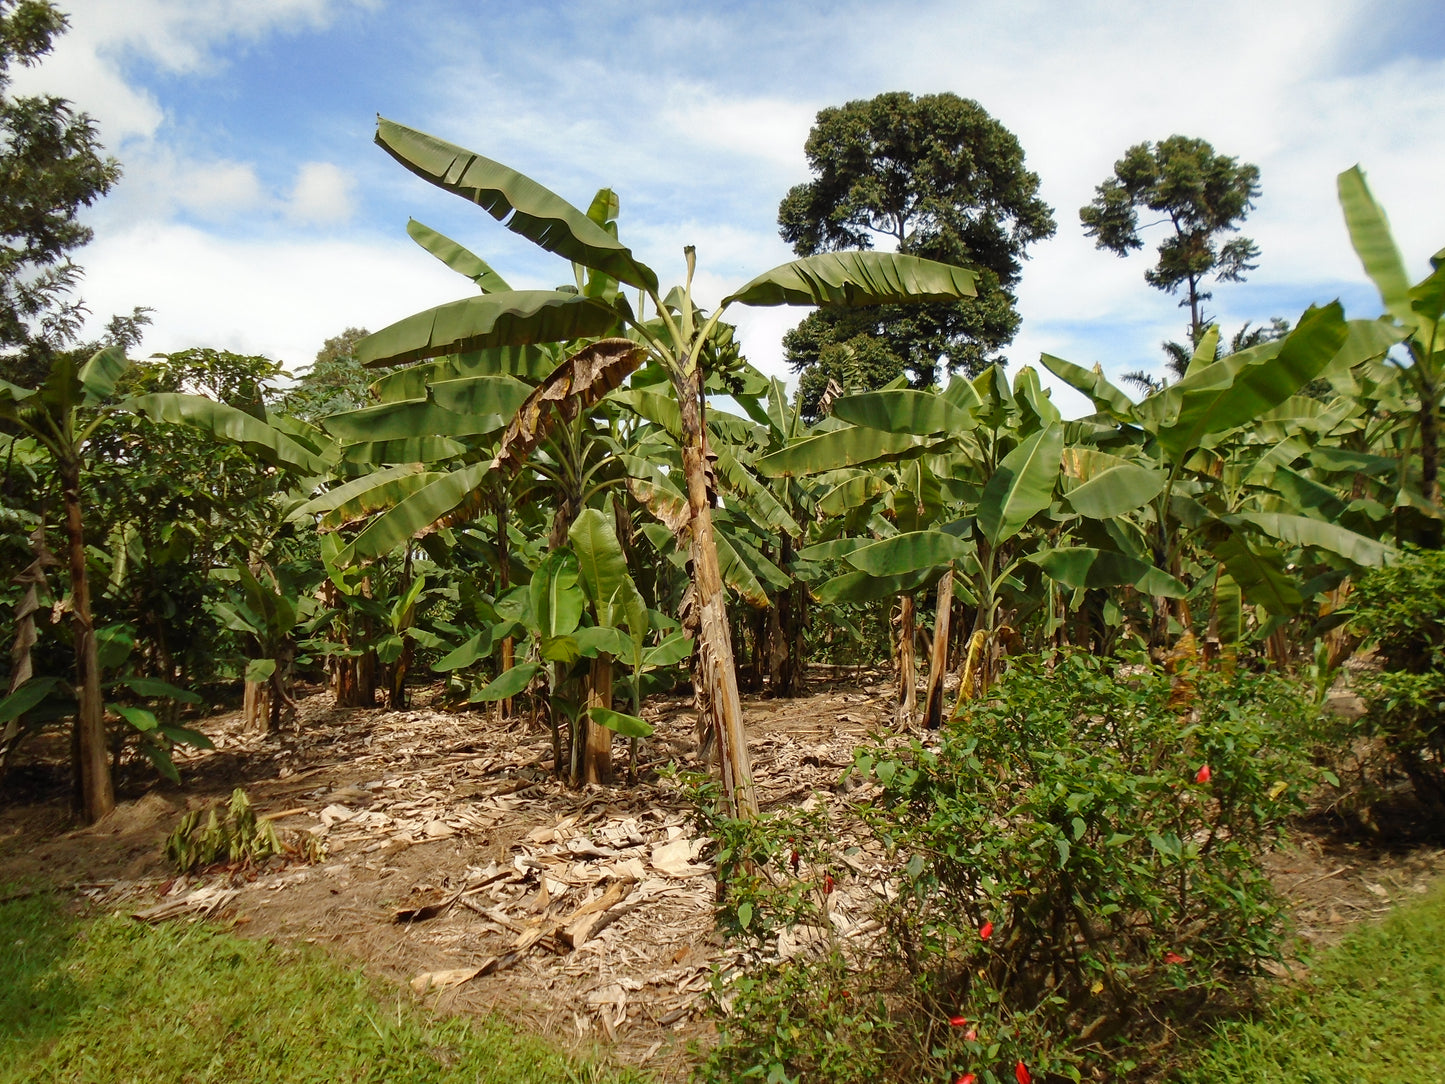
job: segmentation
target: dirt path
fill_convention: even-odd
[[[245,936],[314,941],[360,961],[370,970],[411,986],[439,1011],[499,1011],[519,1025],[577,1049],[599,1045],[619,1060],[646,1066],[664,1080],[686,1077],[689,1042],[711,1031],[702,1011],[712,969],[726,953],[712,924],[716,888],[707,840],[693,822],[691,804],[677,784],[655,773],[661,764],[693,762],[692,715],[680,700],[648,711],[658,733],[643,745],[641,783],[571,791],[550,778],[550,735],[474,712],[335,710],[323,694],[302,700],[298,727],[272,742],[241,732],[236,714],[213,717],[200,726],[217,746],[182,761],[186,789],[156,787],[89,830],[69,831],[60,801],[0,808],[0,882],[33,879],[64,885],[102,905],[161,918],[209,915],[230,921]],[[877,684],[861,688],[831,687],[799,701],[749,701],[747,719],[760,798],[765,808],[810,801],[825,812],[834,839],[849,842],[853,828],[838,783],[858,743],[890,717],[890,689]],[[1445,872],[1445,852],[1422,848],[1392,856],[1304,835],[1269,858],[1272,875],[1295,909],[1299,933],[1314,943],[1332,942],[1351,922],[1383,912]],[[173,877],[161,848],[183,811],[221,800],[242,784],[260,814],[273,816],[282,835],[321,841],[326,856],[316,864],[274,860],[259,869]],[[840,936],[868,936],[872,885],[882,881],[883,855],[864,839],[851,838],[858,847],[825,904]]]

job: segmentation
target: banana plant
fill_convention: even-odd
[[[1205,335],[1183,378],[1135,403],[1096,369],[1090,371],[1046,354],[1041,361],[1056,375],[1092,400],[1097,414],[1070,424],[1073,439],[1117,457],[1092,463],[1088,477],[1065,495],[1067,507],[1084,517],[1117,521],[1095,544],[1045,556],[1041,566],[1071,587],[1104,587],[1121,580],[1153,597],[1150,645],[1161,651],[1172,634],[1192,624],[1180,590],[1186,547],[1196,543],[1224,568],[1248,601],[1279,617],[1296,612],[1302,599],[1285,566],[1290,548],[1304,545],[1365,566],[1383,561],[1389,550],[1371,538],[1305,513],[1238,510],[1218,494],[1223,460],[1218,452],[1238,430],[1259,424],[1310,381],[1327,372],[1344,372],[1384,353],[1400,336],[1375,322],[1346,322],[1338,302],[1307,311],[1287,337],[1216,359],[1217,332]]]
[[[665,302],[657,276],[609,231],[543,186],[498,163],[440,139],[379,118],[376,141],[401,164],[430,183],[474,202],[512,231],[592,273],[577,289],[548,291],[504,291],[468,298],[419,313],[380,331],[361,343],[358,352],[367,364],[403,364],[466,350],[534,343],[554,343],[621,334],[609,370],[619,380],[648,361],[665,371],[680,409],[681,446],[689,514],[684,528],[691,556],[698,645],[696,683],[704,713],[718,744],[724,796],[742,816],[756,813],[712,513],[705,425],[707,360],[721,316],[733,305],[852,306],[955,299],[973,294],[974,274],[964,269],[900,255],[869,252],[831,253],[795,261],[764,273],[727,296],[717,310],[703,319],[691,298],[696,252],[686,246],[687,279]],[[519,434],[534,426],[548,404],[537,401],[514,418]],[[523,439],[514,443],[511,457],[527,455],[532,449]],[[640,292],[637,310],[628,301],[623,284]],[[505,466],[512,458],[500,452],[493,466]],[[567,400],[550,400],[563,410]]]
[[[1431,518],[1423,539],[1432,547],[1440,544],[1440,496],[1439,473],[1440,441],[1440,400],[1445,391],[1445,279],[1445,248],[1431,257],[1431,274],[1411,286],[1383,209],[1373,197],[1358,165],[1338,175],[1339,197],[1351,240],[1365,270],[1379,291],[1386,313],[1379,320],[1404,343],[1411,364],[1398,367],[1403,378],[1415,394],[1415,435],[1419,440],[1420,488],[1426,514]]]

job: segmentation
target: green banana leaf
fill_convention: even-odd
[[[586,716],[590,722],[613,731],[624,736],[637,738],[650,737],[655,729],[644,720],[637,716],[600,707],[593,707],[586,710]]]
[[[383,402],[426,398],[428,384],[472,376],[512,375],[532,384],[542,380],[558,367],[560,356],[552,346],[527,343],[513,346],[499,346],[453,354],[432,362],[410,366],[381,376],[369,386],[372,396]]]
[[[878,541],[844,554],[845,561],[860,571],[879,576],[901,576],[920,570],[940,569],[953,562],[962,560],[975,551],[971,543],[954,535],[934,530],[925,530],[902,534]]]
[[[1226,522],[1238,521],[1252,525],[1270,537],[1291,546],[1318,548],[1337,555],[1361,567],[1378,567],[1386,563],[1395,553],[1394,548],[1330,522],[1306,516],[1277,513],[1242,512],[1232,517],[1226,517]]]
[[[484,294],[509,291],[511,287],[489,264],[457,242],[414,219],[408,221],[407,232],[417,244],[453,270],[472,280]]]
[[[1077,477],[1080,481],[1064,494],[1070,505],[1079,514],[1092,519],[1109,519],[1141,507],[1154,499],[1162,490],[1167,481],[1162,472],[1105,452],[1087,448],[1067,448],[1064,453],[1069,475]]]
[[[819,601],[826,604],[871,602],[918,590],[928,585],[930,581],[942,573],[937,570],[918,570],[912,573],[890,576],[881,576],[864,572],[847,573],[827,580],[816,589],[815,594]]]
[[[337,465],[349,469],[344,473],[353,473],[360,468],[374,468],[385,464],[402,465],[439,464],[460,457],[468,451],[467,446],[456,439],[436,436],[418,436],[382,441],[369,441],[342,446]]]
[[[78,376],[83,392],[83,406],[94,406],[111,397],[120,378],[131,365],[122,346],[112,346],[94,353],[79,371]]]
[[[518,695],[524,691],[541,668],[539,663],[530,662],[519,664],[506,671],[469,698],[470,702],[492,702],[511,698]]]
[[[723,301],[722,308],[734,302],[754,306],[796,305],[857,307],[883,304],[946,301],[975,296],[976,273],[960,267],[907,255],[866,251],[821,253],[781,265],[759,275]]]
[[[1339,302],[1321,308],[1310,308],[1301,318],[1295,330],[1281,342],[1234,355],[1199,370],[1149,398],[1165,406],[1165,417],[1173,416],[1156,430],[1159,443],[1176,462],[1199,445],[1204,435],[1224,432],[1252,421],[1283,402],[1330,365],[1345,344],[1348,332]],[[1139,414],[1146,415],[1142,403]]]
[[[1050,506],[1061,468],[1063,449],[1063,425],[1057,423],[1028,437],[1004,457],[996,471],[984,486],[976,516],[980,528],[993,549],[1017,533],[1032,517]]]
[[[1157,597],[1182,598],[1188,593],[1186,587],[1173,577],[1146,561],[1115,551],[1079,546],[1046,550],[1024,558],[1042,569],[1049,577],[1065,586],[1076,589],[1130,586],[1147,595]]]
[[[1223,539],[1215,542],[1210,547],[1215,556],[1221,560],[1248,602],[1262,606],[1269,614],[1280,616],[1292,614],[1302,605],[1303,599],[1294,576],[1286,570],[1283,557],[1275,551],[1263,555],[1251,547],[1241,534],[1232,532]]]
[[[862,507],[893,488],[888,480],[876,473],[868,472],[853,475],[826,492],[818,501],[818,509],[822,514],[832,517],[843,516],[846,512]]]
[[[1367,274],[1378,289],[1386,310],[1406,327],[1414,329],[1420,320],[1411,307],[1409,279],[1400,253],[1392,236],[1384,210],[1373,198],[1360,167],[1356,166],[1339,174],[1337,181],[1339,199],[1353,246]]]
[[[766,477],[800,476],[867,463],[887,457],[913,452],[921,453],[938,441],[906,433],[889,433],[882,430],[856,426],[851,426],[810,436],[759,459],[755,467]]]
[[[413,314],[357,342],[356,354],[365,366],[396,365],[452,353],[497,347],[561,342],[601,336],[616,328],[619,314],[605,303],[580,295],[556,291],[532,290],[490,294],[467,298]]]
[[[471,497],[489,472],[489,464],[481,463],[462,468],[439,477],[375,518],[337,557],[337,564],[344,567],[356,563],[364,563],[389,553],[404,542],[424,532]]]
[[[436,479],[437,474],[425,471],[421,464],[406,464],[385,468],[337,486],[297,507],[286,517],[288,522],[298,522],[317,515],[326,515],[326,525],[333,527],[356,521],[376,511],[390,507],[418,488]]]
[[[964,432],[975,427],[978,421],[970,411],[959,408],[937,393],[906,389],[878,391],[845,396],[833,403],[832,415],[840,420],[861,426],[896,433],[910,433],[918,435],[953,434]]]
[[[201,396],[177,393],[152,393],[128,398],[121,403],[120,407],[159,422],[188,425],[240,446],[271,464],[315,475],[328,474],[334,457],[317,453],[263,421],[238,409]]]
[[[659,284],[655,273],[634,258],[631,252],[604,228],[570,203],[533,180],[505,166],[453,144],[383,118],[378,118],[375,141],[407,169],[433,184],[482,207],[509,230],[570,261],[603,272],[626,284],[655,293]]]

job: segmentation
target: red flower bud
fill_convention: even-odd
[[[965,1027],[968,1022],[966,1018],[960,1015],[954,1015],[949,1018],[949,1024],[953,1027]]]
[[[970,1072],[959,1076],[955,1082],[955,1084],[976,1084],[976,1075]]]
[[[825,874],[823,889],[825,894],[830,894],[833,892],[835,883],[833,876],[830,874]]]
[[[1196,774],[1195,779],[1197,783],[1204,784],[1209,783],[1212,777],[1211,767],[1206,763],[1200,768]]]
[[[977,1040],[977,1031],[973,1028],[969,1028],[964,1034],[964,1039],[969,1042],[973,1042]]]
[[[1166,953],[1163,958],[1165,963],[1172,965],[1181,964],[1185,962],[1185,958],[1177,953],[1171,951]]]
[[[1016,1064],[1015,1069],[1015,1077],[1019,1084],[1031,1084],[1032,1077],[1021,1058]]]
[[[800,855],[796,850],[792,850],[790,858],[790,862],[792,870],[795,875],[798,873],[800,862]]]
[[[991,937],[993,930],[993,925],[992,921],[986,921],[980,929],[979,933],[981,940],[987,940]]]

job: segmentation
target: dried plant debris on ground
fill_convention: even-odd
[[[193,753],[181,763],[188,790],[146,794],[90,829],[57,834],[60,806],[0,811],[0,880],[45,879],[147,921],[222,916],[250,936],[303,940],[332,946],[410,988],[443,1012],[499,1011],[519,1025],[578,1047],[602,1043],[619,1060],[647,1066],[664,1080],[686,1076],[688,1042],[711,1031],[703,1013],[712,969],[733,959],[714,931],[715,882],[711,851],[681,790],[651,768],[693,761],[694,719],[686,701],[671,701],[648,712],[658,731],[643,747],[643,783],[571,790],[552,779],[550,735],[525,723],[472,712],[337,710],[319,693],[301,701],[296,727],[276,740],[242,732],[237,714],[215,717],[202,726],[217,748]],[[828,688],[804,699],[749,701],[747,716],[758,796],[764,809],[804,806],[825,818],[834,855],[831,870],[809,871],[833,890],[820,895],[831,930],[801,927],[778,936],[776,955],[787,957],[834,936],[864,943],[876,935],[875,893],[887,885],[886,862],[849,809],[859,795],[838,786],[858,744],[885,730],[892,713],[892,687]],[[1313,942],[1328,943],[1350,922],[1380,912],[1445,870],[1445,854],[1430,849],[1392,857],[1305,837],[1270,859],[1277,885],[1295,905],[1300,933]],[[186,810],[223,802],[238,783],[285,841],[309,840],[319,863],[276,858],[249,869],[215,869],[177,877],[163,863],[162,842]]]

